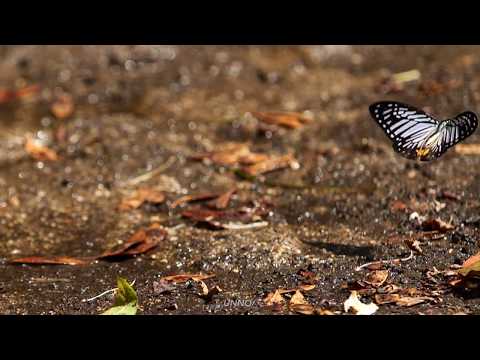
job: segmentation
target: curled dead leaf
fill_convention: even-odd
[[[470,257],[467,260],[466,259],[462,265],[462,268],[465,268],[470,266],[478,262],[480,262],[480,252]]]
[[[399,200],[396,200],[392,202],[390,206],[390,210],[393,212],[403,212],[407,210],[408,206],[403,202]]]
[[[400,295],[398,294],[376,294],[375,296],[375,300],[376,304],[381,305],[385,304],[394,303],[398,301],[400,299]]]
[[[262,204],[253,204],[253,207],[247,207],[245,206],[227,210],[223,210],[207,209],[199,207],[192,207],[186,210],[181,213],[182,216],[197,222],[206,224],[215,229],[241,229],[262,227],[268,225],[263,222],[258,222],[269,213],[267,207]]]
[[[41,161],[57,161],[59,158],[55,151],[41,144],[37,141],[30,137],[27,137],[25,144],[25,151],[35,159]]]
[[[64,119],[68,117],[73,113],[74,109],[74,104],[73,99],[70,95],[66,94],[65,94],[60,97],[52,104],[51,109],[52,114],[58,119]]]
[[[306,303],[304,304],[291,304],[289,305],[289,309],[294,312],[305,315],[312,315],[316,313],[314,306],[310,304]]]
[[[387,270],[379,270],[368,273],[364,281],[366,283],[374,287],[378,287],[382,286],[387,279],[389,275],[389,271]]]
[[[439,219],[428,219],[422,222],[422,229],[425,231],[438,231],[444,233],[445,233],[451,230],[455,229],[455,226],[451,224],[445,222]]]
[[[294,294],[291,298],[289,302],[289,305],[295,305],[304,304],[308,304],[303,295],[299,290],[296,290]]]
[[[201,193],[203,194],[190,195],[186,195],[179,198],[173,202],[170,206],[172,209],[177,207],[186,203],[201,201],[214,199],[219,197],[221,195],[218,193]]]
[[[314,120],[300,113],[292,112],[251,112],[252,115],[259,120],[268,124],[280,126],[292,129],[300,128],[305,124]]]
[[[273,293],[270,293],[266,296],[264,300],[263,300],[266,305],[270,306],[276,304],[282,304],[286,301],[285,300],[279,290],[277,290]]]
[[[299,164],[291,153],[283,156],[273,156],[261,162],[248,166],[241,168],[241,171],[249,176],[255,176],[266,173],[285,168],[290,167],[293,169],[299,169]]]
[[[466,260],[462,266],[458,271],[458,275],[459,274],[464,277],[480,277],[480,253],[479,253],[475,255]]]
[[[167,237],[167,231],[157,224],[153,224],[148,228],[139,230],[134,234],[123,244],[114,250],[108,250],[98,257],[98,259],[111,259],[135,256],[146,252],[154,248]]]
[[[227,208],[230,201],[232,197],[235,193],[237,191],[236,188],[232,188],[234,189],[229,190],[224,193],[219,195],[216,199],[214,199],[209,202],[209,206],[210,206],[216,209],[223,209]]]
[[[216,286],[210,289],[209,290],[208,286],[201,280],[196,281],[199,282],[201,286],[202,290],[198,295],[207,302],[207,303],[211,301],[213,297],[214,296],[222,292],[222,289],[218,286]]]
[[[423,254],[423,251],[420,246],[420,242],[418,240],[410,239],[406,239],[405,242],[406,244],[409,248],[410,249],[420,254]]]
[[[219,150],[191,156],[192,159],[197,160],[208,160],[216,164],[221,165],[227,166],[237,164],[242,157],[249,156],[251,153],[248,144],[242,143],[227,143],[217,147],[223,150]]]
[[[165,193],[151,189],[146,188],[142,188],[133,193],[133,195],[127,198],[123,199],[118,208],[121,211],[125,211],[138,208],[139,207],[146,202],[154,204],[162,204],[165,200]]]
[[[461,200],[461,196],[458,195],[449,191],[444,191],[440,194],[439,198],[442,199],[453,200],[457,201]]]
[[[329,310],[320,308],[316,308],[315,310],[315,314],[318,315],[335,315],[335,313]]]

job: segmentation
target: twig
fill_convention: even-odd
[[[123,183],[123,185],[136,185],[142,182],[146,181],[150,179],[154,176],[164,171],[170,167],[176,160],[174,156],[171,156],[165,163],[155,169],[136,177],[128,180]]]
[[[220,225],[226,229],[233,230],[244,230],[249,229],[260,228],[268,226],[268,222],[264,221],[259,221],[261,222],[257,222],[246,224],[241,224],[229,223]]]
[[[414,256],[414,252],[411,250],[410,249],[410,254],[408,257],[404,258],[400,258],[389,260],[383,260],[370,262],[362,265],[355,268],[355,271],[359,271],[366,267],[367,267],[374,264],[381,264],[392,263],[400,261],[407,261],[411,260]]]
[[[100,294],[88,299],[82,299],[81,302],[89,302],[101,297],[105,295],[116,291],[119,288],[115,288],[104,291]],[[133,286],[136,280],[137,279],[133,280],[130,286]]]

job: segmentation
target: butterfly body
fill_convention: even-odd
[[[374,119],[393,143],[393,149],[406,158],[423,161],[428,161],[436,159],[445,153],[448,149],[469,136],[475,131],[478,125],[478,120],[476,115],[472,112],[467,111],[458,115],[454,118],[440,121],[423,111],[402,103],[396,102],[383,101],[371,105],[369,109],[371,114]]]

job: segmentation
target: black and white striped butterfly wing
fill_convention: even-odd
[[[446,125],[442,133],[442,143],[447,149],[455,145],[468,137],[473,134],[476,129],[478,125],[478,119],[475,113],[468,111],[462,113],[458,115],[453,119],[446,120]]]
[[[422,149],[425,143],[438,126],[440,122],[423,111],[408,105],[396,102],[379,102],[371,105],[369,109],[372,116],[391,140],[395,151],[410,159],[418,159],[418,150]],[[431,156],[435,155],[432,152]]]

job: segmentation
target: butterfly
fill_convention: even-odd
[[[460,114],[453,118],[440,121],[423,111],[411,106],[399,102],[387,101],[382,101],[370,105],[369,109],[370,113],[373,118],[383,130],[393,143],[393,148],[396,152],[409,159],[424,161],[428,161],[436,159],[443,155],[448,149],[473,134],[478,125],[478,119],[475,113],[468,111]]]

